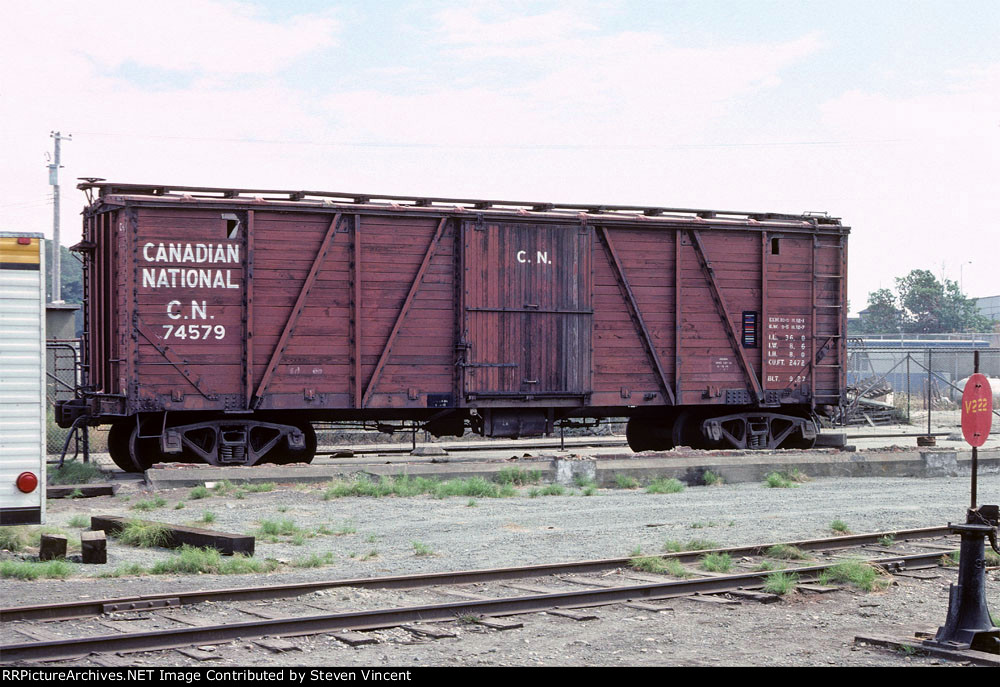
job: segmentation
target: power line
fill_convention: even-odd
[[[774,141],[752,142],[631,144],[570,144],[551,143],[475,144],[430,142],[424,143],[416,142],[334,141],[220,137],[163,135],[139,133],[80,131],[76,135],[103,136],[117,138],[136,138],[153,140],[210,142],[281,145],[322,146],[351,148],[446,149],[493,150],[497,149],[520,150],[634,150],[789,147],[858,146],[910,143],[929,143],[930,139],[879,139],[852,141],[822,140],[812,141]]]

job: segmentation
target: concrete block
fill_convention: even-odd
[[[920,452],[920,457],[924,464],[924,477],[953,477],[959,475],[957,453],[953,451],[930,451],[926,452]]]
[[[597,461],[593,459],[573,459],[555,458],[552,462],[553,469],[555,473],[555,482],[562,485],[569,486],[574,486],[577,482],[577,480],[596,481],[597,469]]]

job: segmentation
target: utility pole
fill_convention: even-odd
[[[52,163],[48,165],[49,173],[49,183],[53,188],[53,228],[52,271],[52,303],[61,303],[61,267],[60,263],[61,255],[60,230],[60,188],[58,178],[58,171],[61,166],[61,140],[73,140],[71,135],[63,136],[59,131],[54,131],[49,134],[54,140],[54,155]]]

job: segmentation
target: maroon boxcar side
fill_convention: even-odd
[[[59,414],[68,421],[83,411],[96,423],[112,422],[111,449],[117,463],[130,470],[170,457],[239,464],[310,459],[316,444],[310,421],[417,421],[436,434],[460,434],[466,426],[491,437],[541,434],[572,418],[629,417],[628,437],[633,448],[806,446],[816,437],[815,410],[841,403],[844,385],[847,229],[836,218],[637,207],[573,206],[518,202],[86,183],[80,187],[100,194],[84,212],[85,308],[86,403]]]

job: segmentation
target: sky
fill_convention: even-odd
[[[52,233],[52,188],[47,182],[53,130],[73,137],[62,144],[62,244],[77,242],[84,196],[75,186],[77,177],[100,177],[117,182],[292,189],[786,212],[825,211],[852,227],[849,252],[849,296],[852,313],[864,308],[869,293],[918,268],[960,283],[970,297],[1000,295],[1000,2],[993,0],[822,0],[573,0],[301,2],[208,0],[66,2],[55,0],[6,4],[0,31],[0,230]]]

